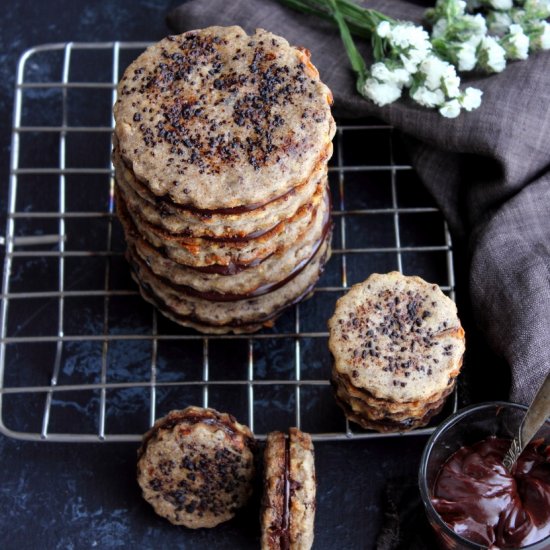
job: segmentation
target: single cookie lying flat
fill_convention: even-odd
[[[183,410],[175,410],[160,420],[145,434],[142,445],[138,453],[138,481],[144,497],[153,507],[156,513],[173,523],[191,528],[213,527],[232,518],[237,510],[245,504],[252,492],[252,482],[254,475],[254,437],[249,428],[238,423],[231,415],[197,407],[189,407]]]

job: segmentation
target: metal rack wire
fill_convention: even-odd
[[[109,42],[105,43],[68,43],[38,46],[22,54],[17,71],[13,133],[0,324],[0,431],[18,439],[79,442],[116,441],[139,441],[144,430],[169,409],[195,404],[228,410],[250,426],[261,440],[270,429],[284,429],[290,423],[312,432],[315,440],[338,440],[397,436],[364,431],[346,422],[330,395],[326,320],[335,299],[349,286],[376,270],[391,269],[420,274],[437,283],[454,300],[452,244],[446,224],[417,181],[409,163],[400,160],[396,138],[390,127],[375,122],[339,126],[330,178],[335,208],[333,256],[313,298],[285,314],[275,327],[254,335],[206,336],[172,325],[139,298],[136,288],[124,274],[123,244],[114,212],[110,141],[113,121],[110,108],[115,98],[115,86],[125,65],[148,45],[144,43]],[[402,435],[431,433],[430,427]],[[72,98],[74,92],[90,93],[89,97]],[[119,300],[131,301],[121,311]],[[449,409],[457,406],[456,392]],[[79,76],[84,64],[87,79]]]

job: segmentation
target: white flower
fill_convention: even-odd
[[[461,18],[461,22],[467,26],[473,35],[484,36],[487,34],[487,27],[485,18],[479,13],[474,16],[467,14]]]
[[[530,39],[523,31],[522,27],[516,23],[509,26],[509,35],[504,39],[503,44],[510,59],[527,59]]]
[[[457,76],[456,71],[453,65],[448,64],[448,66],[442,79],[442,87],[446,93],[447,97],[454,98],[460,96],[460,78]]]
[[[524,3],[526,9],[531,8],[535,11],[537,11],[541,20],[550,16],[550,0],[525,0],[525,5]]]
[[[467,8],[467,4],[466,1],[462,0],[458,0],[454,3],[455,9],[455,13],[458,15],[464,14]]]
[[[453,99],[445,103],[440,107],[439,111],[442,116],[448,118],[456,118],[460,113],[461,108],[458,99]]]
[[[381,62],[377,62],[371,66],[370,72],[373,77],[382,82],[390,80],[390,72],[388,68],[385,64]]]
[[[442,105],[445,101],[445,95],[441,89],[433,90],[428,89],[424,86],[420,86],[413,92],[411,94],[412,99],[418,103],[423,106],[432,108],[438,106]]]
[[[482,68],[489,72],[501,72],[506,67],[505,50],[500,45],[495,38],[486,35],[481,42],[478,57],[479,63]]]
[[[449,64],[434,55],[429,55],[420,65],[419,69],[425,76],[425,86],[430,89],[434,90],[441,87],[441,81],[445,74]]]
[[[445,33],[447,29],[448,24],[446,18],[442,18],[437,20],[434,24],[432,28],[432,32],[431,34],[433,38],[437,38],[442,37]]]
[[[532,41],[532,45],[533,49],[539,49],[546,50],[550,49],[550,24],[545,21],[540,21],[538,32],[539,31],[540,35]]]
[[[513,6],[513,1],[511,0],[489,0],[489,3],[494,9],[499,10],[507,10],[512,8]]]
[[[509,27],[513,22],[511,17],[508,13],[504,12],[495,11],[491,11],[486,18],[488,26],[489,31],[493,34],[499,35],[503,35],[507,32]]]
[[[378,25],[376,29],[376,34],[380,37],[384,38],[390,35],[391,30],[391,26],[389,22],[387,21],[383,21],[378,24]]]
[[[394,83],[382,83],[374,78],[368,78],[365,83],[363,92],[365,96],[372,100],[376,104],[379,106],[383,106],[393,102],[401,96],[401,87]]]
[[[431,46],[429,42],[429,35],[422,27],[416,26],[410,23],[396,24],[391,30],[391,41],[394,46],[404,49],[411,47],[421,50],[428,50]]]
[[[404,68],[396,68],[391,71],[391,77],[394,82],[403,86],[410,86],[412,82],[412,77],[411,73]]]
[[[469,71],[473,70],[477,62],[476,50],[481,40],[479,36],[472,36],[466,41],[461,44],[460,48],[457,53],[458,67],[459,71]]]
[[[402,53],[399,55],[400,59],[403,64],[404,68],[410,73],[414,74],[418,69],[418,65],[424,61],[428,56],[431,50],[425,49],[410,48],[406,53]]]
[[[467,111],[471,111],[478,108],[481,104],[482,91],[476,88],[469,87],[465,89],[465,90],[459,101],[463,108]]]
[[[420,65],[419,69],[424,77],[424,86],[431,90],[436,90],[442,87],[447,97],[457,97],[460,93],[459,88],[460,80],[456,73],[454,66],[447,62],[442,60],[434,55],[429,55]]]
[[[372,76],[382,83],[387,82],[396,84],[400,86],[406,85],[410,85],[411,81],[411,74],[403,68],[389,69],[387,65],[382,62],[377,62],[371,66],[370,71]]]

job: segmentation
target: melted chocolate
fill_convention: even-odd
[[[223,430],[232,438],[241,435],[246,441],[248,445],[252,446],[255,444],[254,440],[240,432],[237,432],[233,423],[236,423],[236,419],[231,415],[223,415],[211,410],[195,411],[185,410],[173,411],[163,418],[158,421],[143,437],[142,445],[138,452],[138,458],[143,454],[150,440],[154,437],[162,430],[171,430],[180,424],[191,425],[199,423],[216,426]]]
[[[492,547],[517,548],[532,544],[550,535],[550,448],[541,439],[531,442],[519,458],[512,473],[505,469],[502,460],[510,445],[510,440],[490,437],[469,447],[462,447],[445,463],[438,475],[434,488],[432,502],[435,509],[450,528],[464,538],[476,543]]]
[[[196,271],[208,274],[215,274],[225,276],[231,276],[253,267],[257,266],[272,256],[273,252],[264,258],[261,257],[253,260],[248,263],[239,263],[231,262],[227,265],[215,264],[200,266],[185,266]]]

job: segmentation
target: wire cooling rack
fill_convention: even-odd
[[[337,440],[396,436],[367,432],[347,423],[334,401],[328,381],[330,370],[326,323],[344,290],[374,272],[398,271],[419,275],[438,284],[454,300],[454,277],[451,239],[443,217],[419,183],[390,127],[374,122],[339,126],[329,176],[334,205],[333,255],[312,298],[286,312],[273,327],[254,335],[204,336],[168,322],[140,298],[123,257],[124,241],[114,213],[110,139],[115,86],[125,66],[148,45],[144,43],[59,43],[36,47],[24,53],[18,65],[15,104],[1,312],[0,369],[0,430],[8,436],[28,440],[71,441],[139,441],[143,432],[169,410],[197,404],[230,412],[264,438],[269,431],[295,425],[313,434],[315,440]],[[442,415],[457,407],[456,393]],[[404,435],[431,433],[430,427]]]

